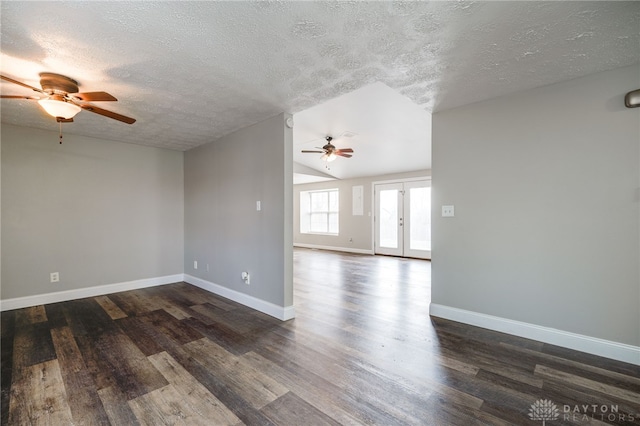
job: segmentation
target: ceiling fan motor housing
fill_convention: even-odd
[[[78,82],[68,77],[53,73],[40,73],[40,85],[44,91],[53,94],[58,94],[77,93],[79,89]]]

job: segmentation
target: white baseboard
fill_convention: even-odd
[[[67,301],[89,297],[93,297],[102,295],[168,284],[183,281],[183,274],[176,274],[167,276],[130,281],[126,282],[103,285],[36,295],[9,299],[0,300],[0,311],[10,310],[52,303]]]
[[[512,320],[437,304],[430,303],[430,315],[492,330],[530,339],[600,356],[633,364],[640,365],[640,347],[625,344],[573,333],[560,330]]]
[[[374,254],[373,250],[366,249],[362,249],[343,247],[338,247],[318,245],[313,244],[295,243],[293,247],[299,247],[304,248],[326,250],[344,252],[350,253],[361,254],[368,254],[372,255]]]
[[[295,310],[294,306],[281,307],[274,304],[228,288],[191,275],[185,274],[184,281],[210,292],[231,300],[261,312],[281,320],[286,321],[295,318]]]

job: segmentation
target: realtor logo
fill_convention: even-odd
[[[542,421],[542,425],[545,426],[546,421],[552,421],[557,420],[560,414],[559,410],[555,404],[550,400],[545,399],[541,399],[532,404],[528,414],[530,419],[536,421]]]

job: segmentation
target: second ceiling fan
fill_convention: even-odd
[[[346,148],[340,149],[337,148],[330,142],[334,139],[330,136],[326,136],[325,139],[327,142],[322,148],[318,148],[318,150],[301,150],[302,153],[322,153],[321,159],[327,162],[333,161],[339,156],[347,158],[351,158],[354,151],[350,148]]]

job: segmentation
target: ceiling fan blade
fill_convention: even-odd
[[[9,99],[20,99],[35,100],[39,100],[40,98],[34,96],[14,95],[0,95],[0,98]]]
[[[353,149],[349,148],[345,148],[343,149],[339,149],[336,151],[343,152],[352,153],[354,152]]]
[[[41,89],[39,89],[29,85],[13,79],[3,75],[0,75],[0,79],[5,80],[10,82],[24,87],[40,93],[47,93]]]
[[[303,150],[300,152],[305,153],[323,153],[326,151],[310,150]]]
[[[350,158],[353,156],[350,154],[348,154],[340,152],[334,152],[334,154],[340,156],[348,158]]]
[[[70,95],[74,100],[78,100],[83,102],[106,101],[118,101],[115,97],[110,94],[106,92],[85,92],[83,93],[77,93]]]
[[[137,120],[111,111],[109,111],[92,105],[82,104],[77,104],[83,109],[101,115],[120,121],[124,122],[128,124],[132,124]]]

